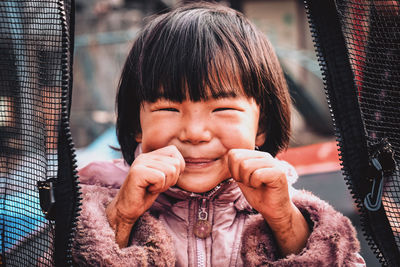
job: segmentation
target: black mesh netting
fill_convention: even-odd
[[[400,185],[398,165],[400,156],[400,1],[355,0],[351,1],[336,0],[305,0],[313,35],[325,82],[327,94],[336,127],[345,177],[360,211],[361,223],[371,247],[383,265],[400,266]]]
[[[61,266],[72,263],[69,249],[77,202],[76,182],[73,161],[72,145],[68,125],[71,76],[71,65],[72,53],[70,37],[72,32],[71,25],[71,1],[51,0],[16,0],[12,1],[0,1],[0,242],[1,252],[0,265],[11,266]],[[41,209],[37,181],[48,182],[42,185],[43,195],[42,201],[54,196],[56,205],[46,219]],[[53,201],[44,201],[44,207],[50,205]],[[47,190],[51,186],[55,191]]]

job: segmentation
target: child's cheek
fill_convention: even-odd
[[[255,134],[252,130],[247,127],[239,126],[234,127],[230,126],[232,127],[225,127],[223,136],[221,139],[221,141],[226,148],[230,150],[231,149],[239,148],[244,149],[254,149],[255,145]]]
[[[143,134],[142,143],[142,152],[147,153],[170,145],[170,140],[167,136],[163,135],[158,131],[154,132],[147,132]]]
[[[165,142],[162,142],[162,140],[157,140],[157,137],[153,137],[154,140],[143,139],[142,146],[142,150],[145,154],[146,153],[165,147],[169,145],[169,144]]]

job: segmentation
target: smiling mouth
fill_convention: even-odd
[[[215,162],[217,159],[199,158],[185,158],[185,161],[186,167],[199,168],[203,168],[208,166]]]

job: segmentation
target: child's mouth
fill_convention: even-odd
[[[218,159],[200,158],[185,158],[185,161],[186,167],[193,168],[203,168],[208,166],[215,162]]]

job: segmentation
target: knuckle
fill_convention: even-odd
[[[155,182],[158,184],[162,184],[166,179],[167,175],[165,173],[161,172],[157,173],[154,177]]]
[[[249,181],[249,185],[252,187],[256,188],[263,184],[264,184],[265,181],[263,179],[264,177],[260,174],[263,173],[259,170],[257,170],[252,173],[250,178]]]
[[[167,146],[166,146],[160,149],[165,150],[173,150],[174,145],[169,145]]]
[[[178,158],[172,158],[172,160],[171,160],[174,167],[177,169],[179,168],[181,164],[181,160]]]
[[[230,164],[240,166],[240,153],[236,150],[237,151],[233,151],[231,150],[228,154],[228,159]]]
[[[251,174],[251,178],[254,180],[262,180],[263,176],[262,173],[262,169],[258,169],[256,170]]]
[[[170,175],[175,176],[178,170],[178,168],[176,166],[172,165],[170,167]]]
[[[170,145],[170,151],[169,151],[172,158],[177,159],[178,164],[179,163],[184,160],[182,155],[178,149],[175,145]]]
[[[276,166],[273,168],[276,174],[276,176],[280,177],[285,178],[286,181],[286,175],[284,171],[278,166]]]
[[[235,159],[236,158],[237,150],[237,149],[232,149],[228,151],[228,157],[232,159]]]
[[[161,180],[165,180],[167,176],[167,173],[164,171],[157,171],[159,179]]]
[[[155,183],[155,187],[158,189],[162,188],[164,185],[166,180],[166,176],[165,175],[162,175],[158,176]]]
[[[287,181],[286,174],[280,170],[278,169],[277,169],[275,181],[279,186],[287,186],[288,182]]]
[[[274,159],[270,153],[263,151],[255,151],[255,152],[258,156],[263,158],[269,161]]]
[[[177,169],[174,165],[169,165],[165,167],[164,172],[165,176],[168,177],[174,177],[176,175]]]
[[[270,153],[266,152],[262,152],[266,158],[270,159],[274,159]]]
[[[143,152],[142,154],[138,155],[134,160],[132,165],[133,165],[140,163],[145,157],[146,159],[146,156]]]
[[[128,176],[134,176],[138,173],[145,171],[146,167],[144,165],[140,164],[135,164],[129,169]]]
[[[245,171],[249,169],[250,169],[251,165],[251,160],[249,159],[245,159],[247,160],[242,160],[239,164],[241,170]]]
[[[175,145],[172,145],[168,146],[170,152],[172,152],[176,157],[177,154],[181,154],[180,153],[178,149]]]

